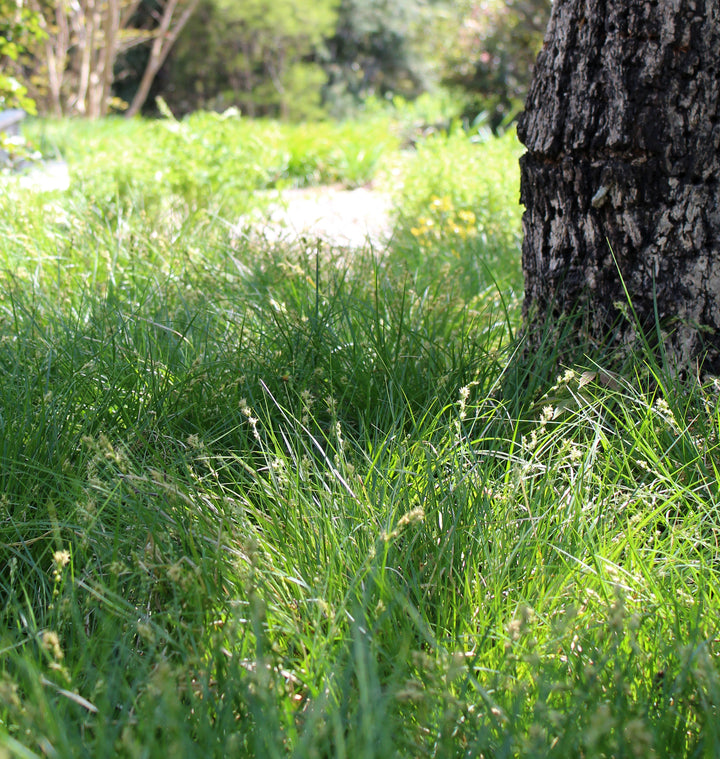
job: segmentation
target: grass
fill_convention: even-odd
[[[458,134],[433,138],[406,162],[398,235],[388,250],[347,253],[309,244],[285,249],[236,239],[222,209],[237,207],[246,192],[229,189],[219,203],[201,181],[191,194],[157,190],[150,165],[171,164],[178,174],[193,174],[163,142],[141,158],[137,177],[111,157],[121,133],[165,127],[117,122],[92,126],[75,123],[37,125],[68,149],[77,143],[79,180],[68,193],[49,196],[7,193],[2,200],[0,334],[0,754],[19,757],[56,756],[461,757],[710,757],[718,754],[718,432],[720,417],[717,382],[680,381],[647,353],[631,356],[620,374],[611,374],[596,351],[560,366],[562,339],[525,358],[518,337],[518,231],[512,139],[473,145]],[[278,164],[271,162],[236,182],[267,185]],[[228,169],[208,159],[218,178]],[[472,160],[473,172],[451,173]],[[359,154],[351,141],[340,152]]]
[[[384,154],[397,150],[400,136],[388,121],[377,117],[361,122],[292,125],[243,119],[232,109],[224,114],[196,113],[181,121],[176,121],[168,111],[167,117],[158,121],[127,120],[122,118],[107,119],[101,125],[62,121],[39,121],[29,126],[27,133],[45,154],[72,154],[73,182],[86,198],[100,205],[112,204],[126,210],[167,213],[169,207],[184,216],[189,209],[221,214],[226,217],[245,212],[257,205],[256,193],[260,190],[327,183],[340,183],[348,187],[362,186],[372,178]]]

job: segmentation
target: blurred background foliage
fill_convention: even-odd
[[[439,110],[438,119],[446,122],[459,117],[471,123],[480,113],[495,131],[511,121],[522,105],[534,61],[549,17],[553,0],[257,0],[172,0],[173,24],[187,12],[169,50],[163,50],[162,65],[152,67],[152,84],[143,99],[143,113],[153,115],[159,95],[175,114],[182,115],[199,109],[220,111],[237,106],[243,114],[296,121],[351,117],[370,104],[414,100],[422,95],[437,96],[452,108]],[[159,41],[169,36],[162,28],[171,0],[131,0],[108,0],[126,14],[117,39],[132,39],[132,44],[117,44],[112,57],[112,87],[104,94],[97,115],[125,109],[136,113],[137,97]],[[28,50],[21,56],[0,58],[0,73],[30,87],[41,113],[89,114],[71,94],[62,98],[51,75],[47,57],[63,30],[62,0],[13,0],[11,6],[36,12],[47,38],[41,41],[27,35],[22,39]],[[68,62],[61,85],[73,89],[73,56],[83,58],[83,40],[92,38],[76,19],[71,19],[83,33],[67,40]],[[31,18],[13,13],[13,24],[0,25],[0,34],[9,44],[22,33],[17,20]]]
[[[464,97],[464,116],[468,117],[483,111],[487,112],[490,125],[495,131],[502,124],[512,120],[522,107],[535,59],[540,49],[552,6],[551,0],[508,0],[491,2],[466,2],[459,29],[451,38],[451,47],[443,53],[443,82],[460,90]]]
[[[341,117],[351,116],[371,99],[416,99],[419,95],[450,89],[458,113],[470,121],[484,111],[494,130],[520,110],[529,78],[549,17],[552,0],[314,0],[204,0],[182,35],[158,81],[157,90],[175,112],[236,106],[248,114],[305,119],[326,115]]]
[[[29,96],[27,88],[16,76],[16,65],[20,57],[33,42],[40,42],[43,37],[38,15],[12,0],[0,0],[0,110],[19,108],[35,114],[35,104]]]

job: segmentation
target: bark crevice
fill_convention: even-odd
[[[676,0],[672,5],[635,0],[616,4],[607,0],[557,0],[517,134],[529,150],[521,160],[521,202],[525,205],[523,263],[526,279],[525,315],[531,332],[536,322],[583,308],[588,333],[600,339],[612,334],[614,340],[629,344],[636,336],[635,325],[622,318],[626,287],[642,327],[655,331],[655,313],[659,314],[669,349],[683,363],[708,352],[707,367],[720,367],[720,126],[720,79],[716,55],[720,47],[720,11],[713,0]]]

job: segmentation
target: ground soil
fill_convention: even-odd
[[[389,193],[366,187],[354,189],[346,189],[340,185],[283,190],[267,210],[242,220],[240,225],[251,228],[252,233],[272,241],[293,241],[301,238],[322,240],[333,246],[357,248],[369,243],[376,246],[384,246],[390,238],[393,229],[392,216],[392,200]]]

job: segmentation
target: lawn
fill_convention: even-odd
[[[679,379],[661,357],[639,348],[619,365],[594,346],[575,352],[555,337],[531,356],[523,347],[521,323],[520,217],[516,138],[455,129],[407,143],[406,127],[380,115],[356,123],[292,126],[199,113],[184,121],[35,122],[26,130],[45,153],[65,156],[74,182],[66,193],[30,193],[5,184],[0,200],[0,756],[19,757],[511,757],[714,757],[720,753],[719,574],[720,385],[713,379]],[[339,250],[310,239],[278,246],[238,233],[237,218],[265,202],[262,190],[333,182],[355,187],[371,179],[394,194],[397,228],[388,249]]]

